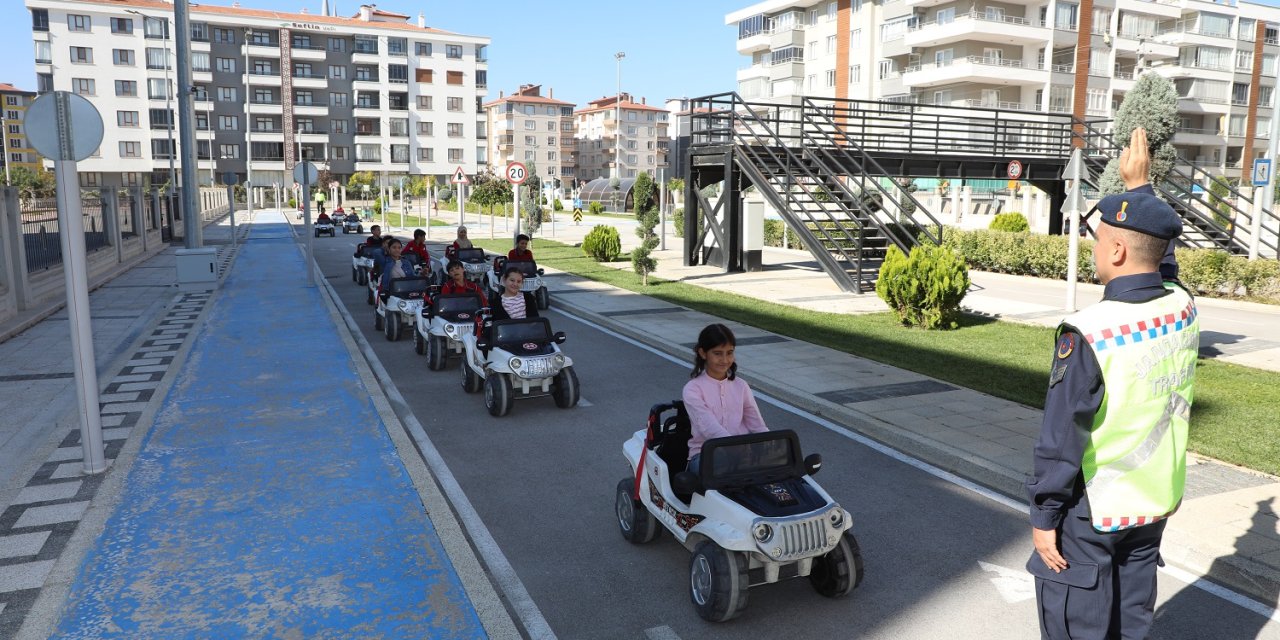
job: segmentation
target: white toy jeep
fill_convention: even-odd
[[[376,258],[382,255],[381,247],[377,245],[371,246],[363,242],[356,245],[356,252],[352,259],[352,276],[355,283],[362,286],[367,286],[369,281],[369,275],[374,266]]]
[[[449,356],[461,356],[464,352],[463,337],[473,335],[477,317],[483,305],[482,297],[476,293],[460,294],[435,294],[416,319],[414,338],[415,352],[421,355],[426,355],[428,368],[432,370],[441,370],[446,368]]]
[[[533,293],[539,311],[549,309],[549,292],[542,279],[543,270],[537,267],[535,261],[511,261],[504,257],[499,257],[494,260],[494,268],[486,273],[486,290],[490,291],[494,300],[498,300],[505,287],[501,282],[502,275],[510,268],[519,268],[524,278],[520,291]]]
[[[691,429],[682,401],[652,407],[646,428],[635,433],[622,448],[633,473],[617,484],[615,510],[623,537],[637,545],[654,539],[662,526],[693,553],[690,563],[690,596],[697,613],[707,621],[724,622],[740,614],[747,607],[748,588],[792,578],[807,577],[816,591],[826,597],[848,595],[863,579],[863,565],[858,542],[851,531],[851,517],[812,478],[822,464],[817,453],[802,459],[798,436],[790,429],[706,440],[701,450],[699,475],[686,470]]]
[[[483,285],[486,273],[489,269],[489,264],[484,250],[479,248],[457,249],[456,255],[447,255],[441,259],[441,271],[445,271],[449,261],[455,259],[463,264],[467,280]]]
[[[388,341],[398,341],[405,325],[413,327],[423,307],[424,299],[430,285],[428,277],[391,278],[387,290],[380,293],[377,299],[374,321],[375,330],[382,330]]]
[[[327,235],[331,237],[336,237],[336,229],[331,219],[327,219],[324,221],[318,221],[313,224],[314,237],[319,237],[322,235]]]
[[[382,263],[370,268],[367,281],[367,304],[374,306],[380,287]],[[426,269],[420,257],[413,253],[405,253],[401,256],[409,261],[413,270],[413,276],[421,276],[427,278],[430,282],[434,277],[433,271]],[[380,251],[377,256],[384,256]]]
[[[563,332],[552,333],[549,321],[544,318],[512,319],[495,321],[485,317],[480,335],[463,336],[464,349],[462,386],[468,394],[484,390],[486,406],[491,415],[499,417],[509,413],[517,397],[521,399],[551,395],[558,407],[567,409],[577,405],[579,398],[579,384],[571,359],[560,351],[559,346],[567,339]]]

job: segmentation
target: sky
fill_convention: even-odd
[[[669,97],[693,97],[736,90],[736,70],[750,61],[735,51],[736,28],[724,25],[724,14],[753,4],[751,0],[559,0],[554,2],[503,0],[375,0],[379,8],[415,17],[423,11],[429,26],[452,32],[490,37],[487,101],[496,98],[500,89],[509,95],[522,84],[538,84],[555,89],[555,97],[584,107],[587,101],[616,93],[616,52],[626,52],[622,65],[622,90],[660,105]],[[0,0],[0,60],[6,61],[0,69],[0,80],[30,91],[35,88],[31,23],[20,0]],[[241,7],[297,12],[304,8],[318,15],[322,0],[240,0]],[[356,15],[360,0],[335,0],[342,16]],[[215,0],[204,4],[229,6],[233,0]]]

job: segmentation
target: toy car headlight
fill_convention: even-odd
[[[445,325],[445,331],[446,335],[452,337],[456,335],[457,329],[456,325],[450,323]]]
[[[766,523],[761,522],[754,525],[752,529],[753,535],[757,542],[762,543],[766,543],[771,540],[774,534],[772,527]]]
[[[830,524],[835,528],[839,528],[844,524],[845,518],[845,514],[843,510],[839,508],[834,508],[829,515]]]
[[[401,300],[398,305],[400,311],[407,311],[409,307],[409,301]]]
[[[565,362],[565,357],[560,354],[556,354],[553,359],[554,365],[557,367],[562,367]]]
[[[523,363],[518,357],[514,357],[509,360],[509,366],[513,371],[521,369]]]

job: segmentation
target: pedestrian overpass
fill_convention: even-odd
[[[807,97],[785,104],[746,101],[733,92],[691,100],[691,141],[685,178],[684,264],[711,264],[733,272],[745,269],[743,194],[750,187],[759,193],[843,290],[859,293],[872,288],[889,245],[906,251],[919,242],[941,242],[944,229],[937,217],[914,196],[888,178],[1006,179],[1010,161],[1022,163],[1021,178],[1050,195],[1050,233],[1061,233],[1066,192],[1063,172],[1073,147],[1083,147],[1087,186],[1096,189],[1108,160],[1118,156],[1125,141],[1114,140],[1106,131],[1109,120],[1078,120],[1070,115],[999,109]],[[1215,248],[1242,255],[1248,252],[1255,208],[1252,197],[1233,188],[1222,201],[1200,187],[1211,183],[1212,174],[1198,167],[1177,167],[1155,188],[1185,222],[1181,245],[1197,248]],[[1259,241],[1260,256],[1280,255],[1280,214],[1266,202]],[[1224,226],[1215,221],[1215,208],[1232,221]],[[718,194],[703,194],[707,187],[719,184]]]

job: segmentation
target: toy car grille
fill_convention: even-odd
[[[785,524],[780,527],[779,536],[783,551],[783,559],[807,557],[825,549],[828,545],[827,541],[826,518],[816,518],[810,520]]]
[[[517,373],[520,377],[531,379],[549,377],[556,373],[554,364],[550,358],[533,358],[525,360]]]

